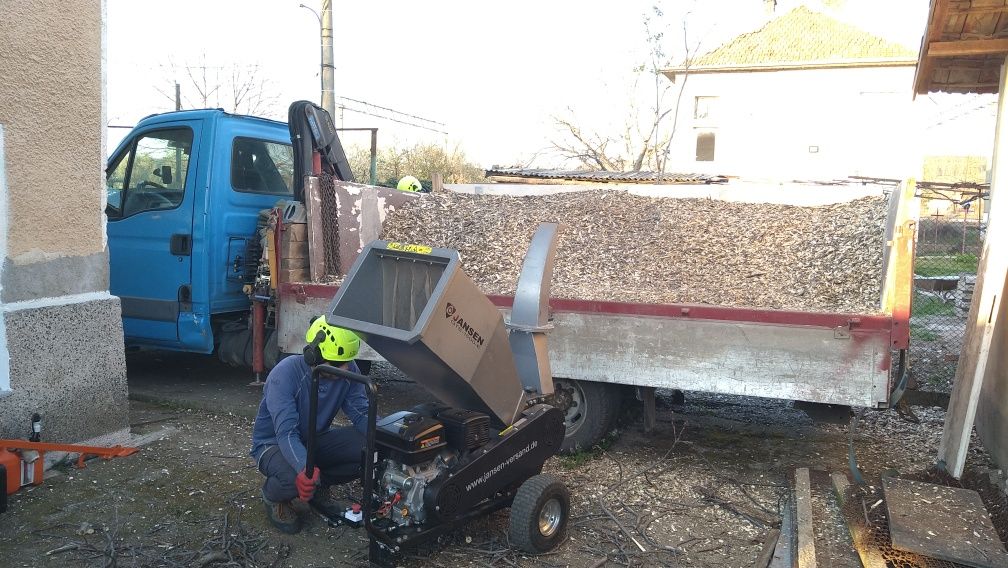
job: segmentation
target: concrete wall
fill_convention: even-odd
[[[686,76],[676,135],[670,150],[669,171],[683,171],[790,180],[845,178],[852,175],[919,178],[923,156],[938,150],[937,145],[948,139],[953,132],[962,133],[953,119],[944,124],[934,124],[938,105],[954,106],[958,100],[936,102],[928,97],[912,98],[913,66],[878,68],[856,68],[737,73],[695,74]],[[959,145],[959,154],[989,155],[992,142],[990,127],[967,138],[970,149]],[[696,136],[704,131],[715,134],[715,161],[696,161]],[[693,118],[697,96],[718,96],[714,115],[707,119]],[[678,74],[676,82],[682,84],[684,77]]]
[[[125,431],[127,424],[126,387],[119,300],[108,294],[108,263],[104,223],[104,0],[5,0],[0,19],[0,163],[0,316],[0,437],[25,437],[32,412],[43,413],[46,440],[83,441]]]

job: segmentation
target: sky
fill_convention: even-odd
[[[379,145],[407,146],[426,141],[459,148],[481,166],[551,162],[550,142],[559,136],[552,116],[573,116],[599,130],[623,123],[629,101],[643,96],[634,86],[634,68],[647,60],[649,51],[642,20],[657,3],[664,15],[652,19],[654,28],[665,31],[661,45],[670,63],[682,60],[684,19],[688,44],[703,53],[741,33],[759,28],[766,18],[763,0],[593,1],[554,0],[491,2],[448,0],[434,2],[398,1],[348,2],[333,0],[336,96],[371,103],[444,124],[438,125],[398,115],[400,119],[431,126],[433,130],[404,125],[352,111],[337,109],[337,127],[379,127]],[[188,73],[228,74],[255,68],[276,101],[265,114],[284,120],[290,101],[320,99],[319,20],[297,0],[174,0],[169,4],[126,0],[107,0],[107,64],[108,124],[131,125],[147,114],[174,110],[173,89],[177,80],[188,103],[198,98]],[[802,3],[917,50],[929,7],[927,0],[778,0],[778,15]],[[346,133],[344,145],[367,144],[366,134]],[[109,153],[127,130],[109,128]],[[387,112],[349,102],[345,105],[382,114]],[[319,11],[320,0],[303,0]]]

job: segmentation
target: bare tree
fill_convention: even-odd
[[[653,98],[643,111],[635,98],[629,100],[627,116],[619,133],[607,134],[585,129],[570,107],[566,116],[554,116],[553,119],[561,137],[552,142],[553,149],[566,159],[575,160],[589,169],[607,171],[640,171],[646,168],[658,172],[664,172],[668,158],[669,147],[676,131],[680,106],[688,72],[682,74],[683,80],[676,85],[664,77],[661,71],[672,64],[663,47],[665,35],[659,23],[664,14],[657,5],[642,17],[647,39],[648,59],[634,69],[636,76],[633,92],[640,91],[642,81],[648,81]],[[699,48],[699,43],[690,48],[687,30],[688,11],[682,22],[683,54],[683,67],[688,69],[693,54]]]
[[[208,65],[204,54],[198,63],[182,65],[179,69],[172,63],[161,67],[170,74],[181,84],[181,108],[221,108],[233,113],[263,116],[269,114],[279,98],[272,83],[267,77],[259,64],[243,65]],[[155,87],[157,91],[170,100],[175,101],[174,93]]]

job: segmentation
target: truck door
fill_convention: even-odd
[[[193,218],[200,132],[200,122],[182,121],[160,124],[136,133],[109,162],[107,173],[108,202],[107,206],[111,293],[121,298],[124,330],[127,344],[152,344],[171,348],[177,346],[179,315],[191,310],[191,258],[193,238]]]

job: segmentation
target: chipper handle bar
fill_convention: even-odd
[[[312,375],[312,385],[310,394],[309,427],[306,464],[306,472],[314,472],[317,437],[316,426],[318,406],[318,388],[321,379],[334,380],[343,379],[363,385],[368,399],[368,425],[366,437],[366,454],[364,462],[364,476],[362,482],[362,510],[365,527],[370,536],[394,550],[398,548],[396,542],[390,537],[376,530],[371,523],[372,499],[374,488],[375,446],[374,442],[377,418],[376,389],[368,377],[329,365],[324,364],[313,367]]]

